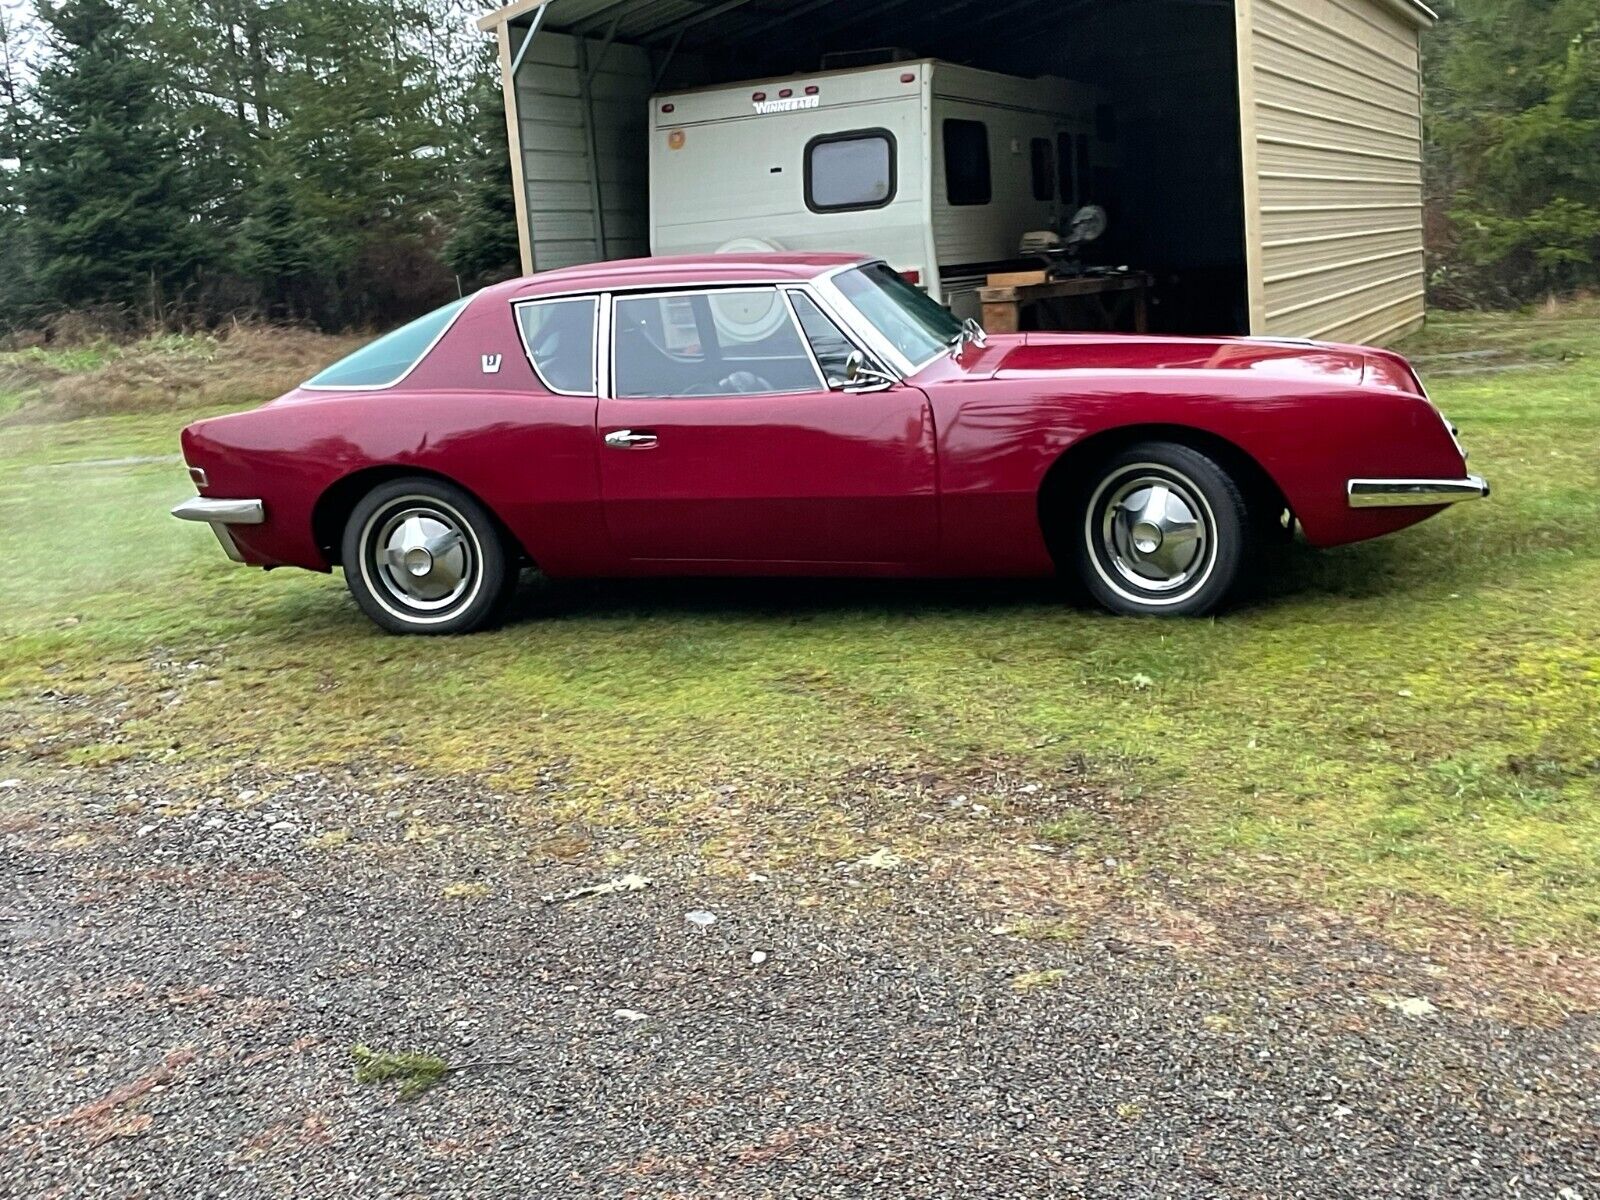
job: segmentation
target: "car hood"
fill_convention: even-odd
[[[1361,385],[1368,368],[1367,354],[1360,348],[1302,341],[1259,338],[1204,338],[1045,333],[1028,333],[1010,341],[990,362],[997,378],[1023,378],[1064,371],[1149,370],[1197,371],[1204,370],[1247,371],[1314,384]]]

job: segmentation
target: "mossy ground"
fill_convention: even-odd
[[[1442,318],[1409,351],[1426,358],[1485,346],[1504,350],[1518,370],[1447,374],[1469,359],[1439,358],[1433,396],[1456,422],[1496,495],[1379,542],[1322,553],[1299,547],[1261,599],[1212,621],[1123,621],[1064,605],[1049,586],[978,583],[634,584],[531,586],[505,629],[464,640],[393,639],[364,621],[335,578],[285,571],[265,575],[228,565],[205,530],[170,520],[165,509],[190,492],[176,457],[176,430],[205,407],[0,428],[0,524],[9,554],[0,581],[0,773],[91,769],[122,758],[166,762],[196,781],[248,764],[292,768],[351,764],[487,778],[521,799],[530,824],[685,842],[714,862],[758,844],[767,856],[857,857],[884,843],[913,856],[923,841],[959,846],[968,824],[901,819],[926,790],[989,773],[1095,789],[1116,799],[1110,809],[1021,804],[999,815],[1030,822],[1009,837],[1115,859],[1133,887],[1148,873],[1196,890],[1480,923],[1504,937],[1595,947],[1600,931],[1600,316],[1570,313]]]

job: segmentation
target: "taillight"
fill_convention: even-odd
[[[920,271],[912,269],[899,272],[902,278],[910,284],[920,286]]]

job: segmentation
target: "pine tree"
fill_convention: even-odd
[[[50,55],[31,93],[37,117],[21,141],[22,191],[27,221],[38,256],[38,284],[45,300],[64,306],[111,303],[151,313],[178,296],[208,256],[208,233],[196,216],[171,115],[157,100],[159,73],[143,56],[134,28],[121,7],[106,0],[69,0],[41,8]]]
[[[502,93],[492,59],[484,63],[479,79],[469,95],[469,139],[459,174],[461,183],[454,224],[442,252],[447,264],[472,287],[514,276],[520,269],[515,207]]]
[[[1500,304],[1600,284],[1600,16],[1591,0],[1459,0],[1445,11],[1445,21],[1427,45],[1429,163],[1432,193],[1450,215],[1451,237],[1434,280],[1436,289],[1450,298]]]

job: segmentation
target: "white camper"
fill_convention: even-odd
[[[1015,260],[1023,233],[1056,226],[1085,202],[1107,203],[1103,192],[1114,184],[1114,136],[1109,111],[1093,88],[1054,77],[1027,79],[925,59],[656,95],[650,102],[650,244],[655,255],[755,249],[859,251],[883,258],[962,316],[978,314],[976,293],[990,269]]]

